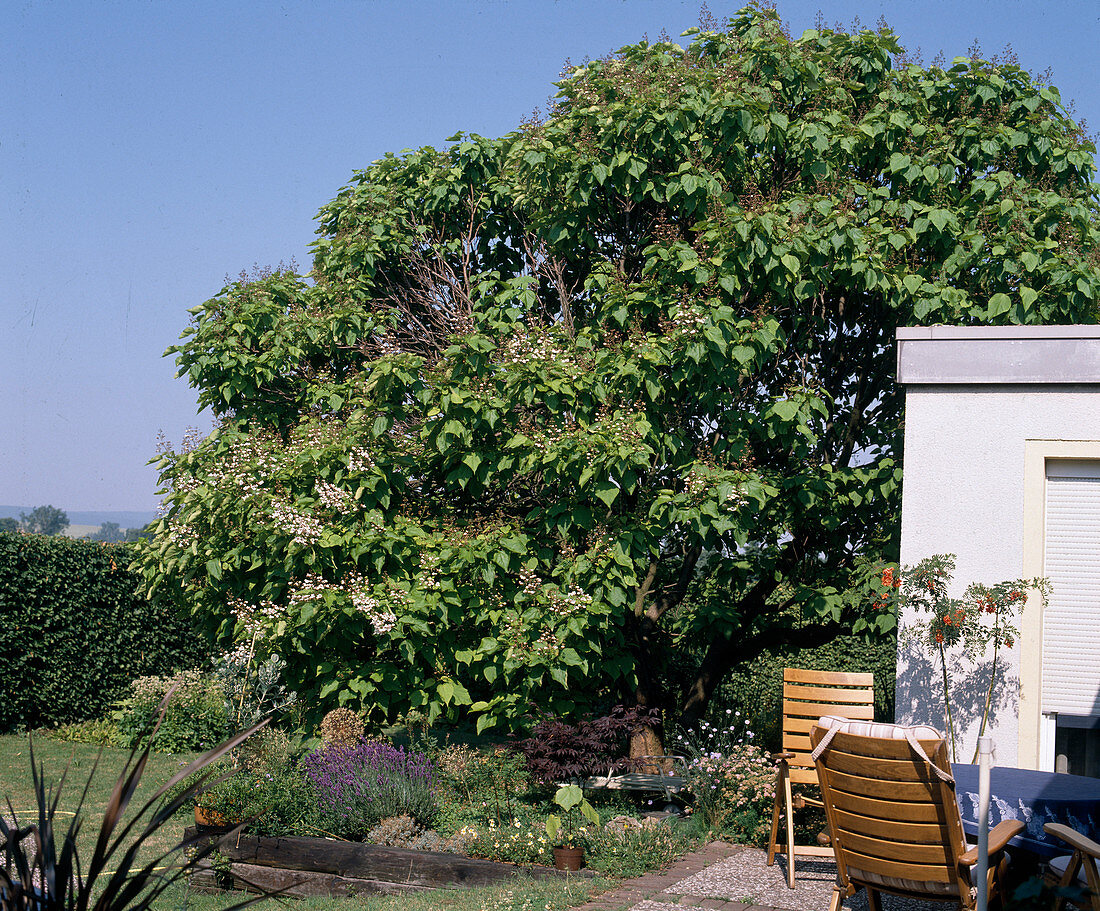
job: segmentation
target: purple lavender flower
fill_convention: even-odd
[[[407,814],[425,826],[430,826],[439,812],[435,796],[435,771],[426,755],[383,742],[364,739],[353,746],[330,744],[308,755],[303,761],[303,769],[315,792],[321,829],[342,837],[360,837],[384,818]]]

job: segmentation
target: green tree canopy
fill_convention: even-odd
[[[291,683],[319,713],[339,701],[388,718],[475,712],[483,726],[515,722],[530,704],[566,712],[611,693],[700,713],[727,668],[812,620],[800,636],[889,629],[893,618],[873,608],[881,563],[897,557],[902,406],[894,381],[893,336],[898,325],[1094,322],[1100,285],[1092,146],[1066,113],[1056,92],[1014,65],[959,58],[947,68],[907,65],[891,32],[813,30],[791,40],[773,12],[748,7],[722,30],[696,31],[688,46],[642,42],[576,69],[563,81],[550,115],[498,140],[460,134],[449,147],[391,154],[360,172],[321,212],[311,281],[284,271],[234,283],[200,307],[172,355],[221,424],[207,439],[161,460],[168,510],[142,554],[150,591],[184,600],[228,637],[256,638],[286,657]],[[674,664],[685,682],[677,693],[661,682]]]
[[[20,513],[20,523],[22,528],[29,533],[37,533],[51,536],[62,533],[70,524],[67,514],[62,510],[51,505],[35,507],[29,514],[25,513]]]
[[[120,542],[127,539],[126,532],[123,531],[118,523],[108,521],[104,521],[98,529],[87,536],[89,540],[100,542],[113,543]]]

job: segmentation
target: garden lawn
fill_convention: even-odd
[[[602,877],[549,882],[518,878],[508,885],[465,890],[451,890],[399,896],[361,896],[346,899],[312,898],[293,903],[294,911],[318,911],[329,908],[341,911],[462,911],[514,911],[535,908],[559,911],[584,903],[591,895],[611,888],[612,881]],[[80,855],[90,857],[102,815],[129,750],[63,742],[41,735],[33,738],[35,762],[42,765],[47,783],[55,785],[65,776],[59,814],[62,825],[75,811],[85,784],[91,779],[83,809],[85,824],[78,840]],[[37,813],[31,771],[29,740],[25,735],[0,735],[0,799],[6,813],[8,801],[21,821],[30,821]],[[219,911],[242,900],[239,893],[210,895],[192,892],[181,884],[166,892],[154,906],[159,911],[179,911],[184,908],[200,911]],[[131,815],[194,754],[175,755],[152,753],[131,807]],[[138,860],[164,852],[180,842],[188,819],[179,815],[160,829],[146,846]]]
[[[127,749],[63,742],[39,734],[33,737],[34,761],[43,767],[46,783],[55,787],[65,777],[57,822],[63,826],[76,810],[85,784],[91,779],[84,805],[85,822],[78,839],[79,856],[86,859],[91,856],[101,820],[119,773],[130,754]],[[27,735],[0,735],[0,805],[7,814],[9,802],[21,822],[37,821],[36,803],[31,772],[30,745]],[[127,818],[131,817],[179,768],[192,760],[196,754],[174,755],[151,753],[145,773],[133,798]],[[181,816],[171,820],[150,838],[138,860],[164,852],[180,842],[186,822]]]

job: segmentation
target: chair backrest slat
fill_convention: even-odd
[[[833,796],[837,810],[871,818],[890,820],[904,819],[912,823],[934,823],[939,824],[943,822],[943,809],[935,802],[909,802],[902,807],[894,794],[882,799],[846,793],[835,789]]]
[[[838,749],[830,758],[830,769],[839,772],[848,773],[864,777],[881,779],[891,783],[904,782],[931,782],[936,780],[924,760],[914,753],[904,758],[880,757],[870,758],[849,753]],[[935,741],[925,741],[921,743],[927,753],[930,746],[934,750],[937,745]],[[906,746],[907,751],[910,747],[906,741],[896,741]]]
[[[848,852],[848,865],[854,869],[866,872],[872,872],[880,876],[917,882],[957,883],[957,877],[954,871],[942,865],[934,864],[919,864],[890,861],[854,852]]]
[[[818,785],[818,778],[816,768],[805,768],[791,765],[789,768],[789,777],[792,785]]]
[[[915,863],[945,867],[952,862],[953,854],[940,838],[935,838],[930,841],[918,843],[901,842],[888,837],[875,837],[868,834],[858,834],[853,831],[843,830],[842,840],[845,850],[856,852],[882,860],[906,863]]]
[[[866,672],[841,672],[810,670],[794,668],[786,668],[784,672],[784,680],[793,683],[805,683],[824,686],[857,687],[861,689],[868,687],[873,687],[873,674]]]
[[[908,844],[928,844],[941,839],[943,832],[943,820],[937,818],[934,810],[933,814],[915,813],[923,818],[903,822],[899,817],[904,815],[904,807],[901,813],[894,814],[893,818],[881,816],[870,816],[844,809],[837,806],[837,817],[844,831],[857,831],[873,837],[892,840]]]
[[[823,700],[831,704],[867,704],[868,691],[867,687],[859,688],[824,687],[817,685],[802,685],[788,682],[784,689],[784,699],[808,702],[815,702]]]
[[[832,672],[785,668],[783,698],[783,751],[796,755],[790,762],[793,784],[816,784],[816,771],[801,775],[801,780],[796,781],[793,775],[795,768],[814,769],[808,734],[817,720],[824,715],[836,715],[856,720],[874,720],[874,674],[867,673]]]
[[[831,781],[838,794],[852,795],[862,797],[869,797],[881,800],[892,800],[896,803],[918,803],[935,802],[935,787],[929,782],[895,782],[878,778],[867,778],[840,772],[830,772]]]
[[[818,701],[812,702],[783,699],[783,715],[790,717],[811,718],[815,720],[826,715],[836,715],[855,720],[873,720],[874,704],[835,703],[827,701],[827,691],[819,694]]]

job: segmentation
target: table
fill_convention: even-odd
[[[1100,779],[1012,768],[992,767],[989,829],[1004,819],[1019,819],[1025,823],[1025,829],[1009,844],[1046,858],[1071,853],[1064,843],[1043,831],[1044,823],[1055,822],[1066,824],[1095,840],[1100,840]],[[978,765],[954,763],[952,769],[956,784],[956,795],[964,828],[968,834],[976,836],[979,795]]]

